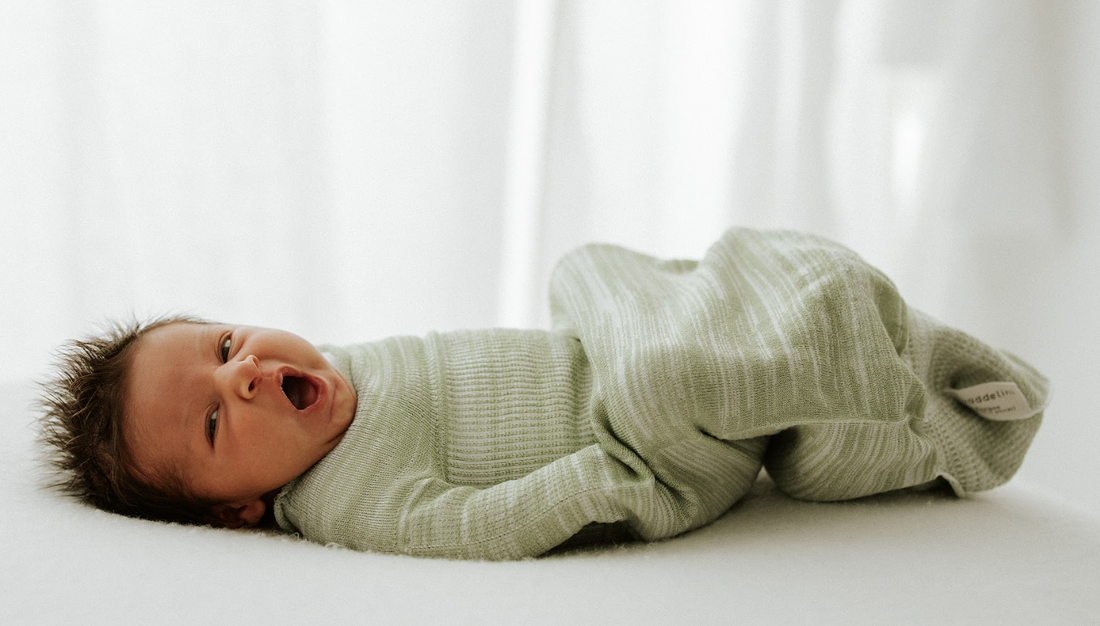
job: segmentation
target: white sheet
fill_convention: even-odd
[[[28,403],[33,391],[29,384],[5,389],[0,414],[0,449],[5,479],[0,485],[0,555],[0,623],[188,624],[229,622],[258,623],[606,624],[610,623],[929,624],[1100,624],[1100,518],[1018,482],[965,501],[934,494],[896,494],[839,504],[800,503],[785,497],[766,480],[715,524],[674,540],[507,563],[449,562],[330,549],[284,537],[144,522],[101,513],[37,489]]]

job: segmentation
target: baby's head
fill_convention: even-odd
[[[44,385],[43,438],[54,450],[54,463],[65,476],[59,485],[66,491],[102,509],[142,518],[237,527],[257,524],[271,507],[271,498],[281,487],[304,472],[337,445],[353,418],[357,400],[354,386],[312,345],[297,335],[278,330],[210,323],[188,318],[175,317],[111,327],[100,336],[71,342],[63,349],[55,378]]]

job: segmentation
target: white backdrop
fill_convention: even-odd
[[[812,230],[846,242],[893,276],[910,303],[1034,362],[1054,379],[1056,397],[1021,478],[1100,512],[1100,423],[1091,394],[1097,383],[1100,217],[1100,5],[1093,1],[999,0],[621,1],[199,2],[20,1],[0,3],[0,278],[3,381],[42,378],[53,346],[109,317],[183,310],[218,319],[284,327],[316,341],[351,341],[461,327],[546,325],[545,281],[557,256],[585,240],[609,240],[661,255],[696,256],[729,225],[784,226]]]

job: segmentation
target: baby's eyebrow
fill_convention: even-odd
[[[218,362],[219,352],[218,339],[222,333],[221,327],[214,325],[208,325],[203,327],[203,332],[199,333],[197,344],[199,355],[208,355],[213,347],[213,352],[214,360]],[[204,356],[202,360],[207,360]]]
[[[212,360],[214,364],[220,364],[218,353],[218,338],[222,332],[222,328],[215,325],[203,325],[196,334],[195,341],[195,354],[198,359],[196,363],[202,365],[203,370]],[[206,424],[209,405],[208,400],[202,399],[198,409],[199,419],[199,438],[202,445],[201,449],[209,450],[209,440],[206,434]],[[199,380],[209,380],[204,374]]]

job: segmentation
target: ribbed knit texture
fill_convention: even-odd
[[[802,233],[729,231],[700,261],[662,261],[613,246],[591,245],[568,255],[550,281],[554,331],[484,330],[401,337],[344,348],[326,347],[357,388],[360,400],[355,420],[336,449],[282,491],[275,504],[278,524],[310,539],[363,549],[449,557],[497,559],[536,555],[558,545],[592,522],[623,522],[640,539],[666,538],[712,521],[749,490],[763,462],[780,487],[796,497],[821,500],[845,499],[920,484],[943,475],[960,494],[1001,485],[1016,471],[1042,417],[1012,422],[986,421],[944,391],[990,381],[1014,381],[1035,409],[1044,406],[1048,382],[1028,365],[906,307],[891,283],[847,248]]]

